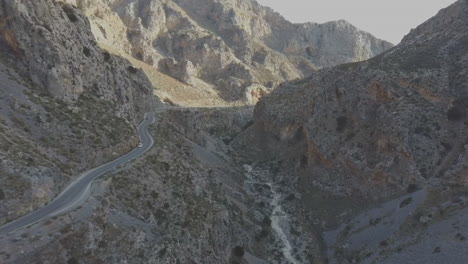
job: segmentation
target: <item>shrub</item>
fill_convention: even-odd
[[[258,242],[259,241],[267,237],[268,237],[269,233],[269,231],[267,229],[263,228],[262,228],[261,232],[256,235],[255,238]]]
[[[233,250],[232,253],[233,251],[233,255],[239,258],[242,258],[243,257],[245,253],[244,248],[240,246],[236,246]]]
[[[76,259],[72,257],[73,258],[68,259],[67,264],[79,264],[78,260],[76,260]]]
[[[138,71],[135,67],[131,66],[128,66],[127,69],[131,74],[136,74]]]
[[[105,62],[109,62],[111,59],[111,55],[107,52],[103,52],[104,60]]]
[[[161,162],[160,165],[162,169],[164,172],[168,172],[170,168],[170,164],[166,162]]]
[[[73,8],[73,7],[67,4],[63,4],[62,7],[63,10],[71,22],[76,22],[78,21],[78,17],[77,17]]]
[[[98,247],[101,248],[106,248],[107,246],[107,242],[103,240],[102,240],[98,243]]]
[[[466,239],[467,238],[460,233],[457,233],[455,237],[457,239],[461,241],[465,241]]]
[[[345,130],[347,123],[347,118],[343,116],[341,116],[336,119],[337,124],[336,131],[339,132],[343,132]]]
[[[408,205],[412,202],[412,197],[408,197],[410,198],[407,198],[400,203],[400,208],[402,208]]]
[[[464,109],[462,107],[458,106],[453,106],[447,113],[447,117],[449,121],[460,121],[464,119],[465,113]]]
[[[158,256],[159,258],[163,257],[166,253],[167,252],[167,248],[165,247],[163,248],[159,251]]]
[[[157,199],[159,196],[159,194],[155,191],[154,190],[151,192],[151,196],[153,199]]]
[[[418,186],[415,184],[409,184],[408,189],[407,187],[407,192],[410,193],[412,193],[418,190]]]
[[[372,219],[369,220],[369,224],[373,226],[378,225],[381,221],[382,219],[380,217],[376,217],[378,218]]]
[[[89,48],[85,47],[83,47],[83,53],[86,57],[90,57],[91,56],[91,52]]]

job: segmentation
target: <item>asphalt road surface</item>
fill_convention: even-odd
[[[148,131],[148,126],[154,122],[154,113],[146,113],[144,121],[138,126],[137,130],[142,146],[136,148],[130,152],[113,161],[88,171],[83,174],[66,188],[63,192],[52,201],[46,205],[29,214],[22,217],[5,225],[0,228],[0,236],[5,235],[52,217],[66,213],[76,208],[86,200],[89,196],[92,182],[97,178],[105,174],[119,166],[142,155],[151,148],[154,142]]]

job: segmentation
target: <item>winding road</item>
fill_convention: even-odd
[[[67,187],[62,193],[49,203],[33,212],[7,224],[1,227],[0,228],[0,236],[6,235],[18,230],[49,218],[63,214],[76,208],[88,198],[91,189],[91,185],[95,179],[105,174],[114,169],[118,166],[123,164],[140,156],[150,149],[154,143],[152,138],[148,131],[148,126],[154,122],[154,113],[146,113],[143,122],[137,127],[137,131],[140,138],[141,147],[137,147],[130,152],[113,161],[88,171],[84,173]]]

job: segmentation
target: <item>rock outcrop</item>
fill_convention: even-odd
[[[4,31],[11,32],[15,40],[15,47],[8,46],[15,51],[16,65],[19,72],[26,79],[30,80],[31,85],[41,89],[43,93],[60,99],[66,102],[76,102],[84,92],[94,93],[112,103],[116,106],[117,115],[129,119],[141,119],[142,114],[152,103],[150,96],[152,92],[151,86],[140,70],[132,73],[131,64],[121,59],[112,56],[98,47],[90,28],[88,20],[78,9],[68,4],[54,1],[41,2],[33,1],[8,1],[2,8],[0,16],[6,19]],[[135,109],[136,106],[142,106],[142,109]]]
[[[270,136],[267,146],[272,146],[284,154],[281,158],[297,160],[296,168],[301,174],[302,187],[316,186],[342,196],[384,197],[405,191],[411,186],[443,185],[448,186],[452,184],[465,186],[467,182],[466,171],[468,164],[466,149],[468,136],[467,132],[468,82],[466,71],[468,67],[468,20],[466,16],[468,9],[468,1],[458,1],[407,35],[399,45],[383,54],[364,62],[347,64],[319,71],[307,79],[288,83],[260,101],[255,110],[256,128]],[[294,146],[300,146],[300,152],[286,152]]]
[[[49,0],[24,0],[18,1],[2,1],[0,5],[0,141],[0,180],[2,184],[2,198],[0,202],[0,224],[10,221],[48,202],[72,180],[82,172],[128,151],[138,144],[135,126],[141,122],[144,113],[153,109],[157,104],[152,92],[151,84],[142,71],[134,68],[128,61],[112,55],[98,47],[93,35],[87,18],[81,14],[80,10],[68,4]]]
[[[235,101],[247,101],[253,104],[258,98],[249,101],[245,96],[249,86],[262,87],[263,93],[268,93],[276,84],[310,75],[316,68],[327,67],[342,63],[364,60],[374,56],[392,47],[390,43],[375,38],[344,21],[331,22],[323,24],[292,24],[270,9],[262,6],[251,0],[234,1],[230,0],[202,0],[195,3],[191,0],[139,0],[133,1],[67,0],[65,1],[80,8],[90,19],[94,35],[99,42],[125,53],[154,67],[155,71],[160,71],[197,88],[193,79],[199,79],[214,86],[222,99],[228,102]]]

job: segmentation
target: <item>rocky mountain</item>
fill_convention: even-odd
[[[266,197],[256,197],[260,191],[272,196],[265,188],[252,182],[244,183],[245,175],[250,171],[227,144],[250,123],[252,108],[162,111],[163,106],[152,92],[153,77],[166,78],[162,75],[146,75],[133,65],[142,65],[131,58],[125,59],[117,53],[100,49],[91,31],[92,26],[78,8],[66,3],[50,0],[23,0],[19,1],[1,1],[0,6],[0,158],[0,226],[10,222],[48,203],[84,172],[121,156],[139,145],[135,129],[147,111],[157,111],[157,122],[150,133],[157,142],[147,155],[110,173],[93,185],[87,202],[69,213],[53,217],[8,234],[0,233],[0,263],[172,263],[177,260],[186,263],[210,263],[261,262],[271,258],[281,262],[281,238],[276,237],[270,214],[278,205],[272,206]]]
[[[395,47],[355,28],[344,21],[321,24],[292,24],[271,10],[248,0],[132,0],[2,0],[0,4],[0,217],[0,227],[48,203],[83,173],[139,147],[136,129],[145,112],[154,112],[156,120],[149,131],[155,143],[149,151],[98,178],[89,189],[89,196],[80,206],[10,233],[0,233],[0,263],[194,263],[219,264],[380,263],[464,263],[468,254],[468,200],[466,180],[467,109],[468,0],[460,0],[411,32]],[[256,107],[245,106],[260,99]],[[288,81],[275,89],[276,84]]]
[[[370,60],[323,69],[302,80],[286,83],[258,103],[254,115],[255,123],[243,139],[238,139],[240,145],[245,144],[254,153],[263,152],[262,159],[279,159],[290,176],[284,180],[293,182],[302,196],[302,215],[321,218],[325,254],[331,263],[412,263],[416,260],[428,263],[462,263],[468,252],[464,250],[456,251],[464,245],[467,227],[454,224],[466,217],[467,160],[468,60],[468,1],[460,0],[407,34],[399,45]],[[409,192],[401,198],[382,204],[371,210],[373,204],[394,199]],[[253,148],[251,142],[258,142]]]
[[[107,47],[145,63],[150,72],[158,71],[182,82],[181,87],[202,90],[199,102],[191,102],[199,105],[210,104],[201,100],[205,97],[212,99],[211,104],[226,104],[225,102],[248,102],[253,103],[279,83],[307,76],[317,68],[327,67],[342,63],[364,60],[374,56],[392,47],[390,43],[377,39],[371,35],[358,29],[344,21],[331,22],[323,24],[292,24],[270,9],[262,6],[251,0],[201,0],[196,2],[189,0],[131,0],[123,1],[101,0],[66,0],[79,8],[90,18],[93,32],[98,42]],[[155,87],[162,90],[157,94],[174,102],[188,104],[187,100],[181,100],[175,92],[162,88],[161,81],[155,81]]]
[[[383,54],[364,62],[343,65],[319,71],[306,79],[286,84],[270,96],[261,101],[256,107],[255,118],[257,125],[283,142],[298,140],[305,143],[302,163],[309,180],[342,194],[385,195],[404,190],[411,184],[421,184],[449,182],[464,184],[464,148],[467,138],[465,126],[466,104],[465,100],[468,94],[468,83],[466,77],[467,21],[463,14],[467,7],[462,0],[455,5],[445,10],[407,35],[399,45]]]
[[[151,84],[142,71],[136,69],[127,61],[112,55],[98,47],[91,32],[88,20],[70,5],[46,0],[39,1],[4,1],[0,6],[0,51],[0,132],[1,136],[0,147],[0,178],[2,182],[0,189],[0,223],[5,223],[48,202],[82,171],[100,164],[124,153],[138,144],[138,139],[134,132],[134,128],[142,119],[144,113],[157,106],[157,99],[153,97]]]

